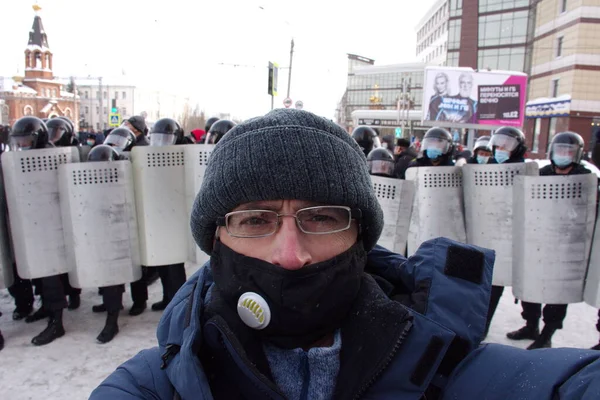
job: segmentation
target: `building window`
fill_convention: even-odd
[[[533,142],[532,149],[532,153],[538,153],[539,149],[539,137],[541,129],[541,118],[537,118],[535,119],[534,128]]]
[[[560,79],[558,78],[551,80],[551,97],[558,97],[559,89],[559,83]]]
[[[107,99],[107,92],[105,91],[103,91],[103,98],[106,99]]]
[[[56,89],[52,89],[51,92],[53,98],[56,97]]]
[[[67,108],[65,111],[65,117],[70,118],[68,119],[72,119],[72,113],[70,108]]]
[[[105,108],[103,110],[104,115],[107,115],[108,110],[109,109]]]
[[[126,93],[124,90],[122,93],[122,99],[126,99]]]
[[[488,49],[478,51],[478,69],[496,69],[501,70],[522,71],[524,70],[525,56],[525,47],[516,47],[512,48]]]
[[[479,12],[482,13],[497,11],[508,9],[520,8],[529,6],[529,0],[479,0]]]
[[[114,99],[117,100],[118,98],[118,93],[116,90],[114,94]]]
[[[528,11],[521,11],[517,12],[510,12],[479,17],[479,28],[478,43],[480,47],[506,45],[512,44],[525,43],[527,38],[528,16]]]
[[[96,106],[96,114],[99,114],[99,108],[100,107]]]
[[[26,105],[24,108],[23,113],[24,116],[29,116],[33,115],[33,109],[30,105]]]
[[[98,99],[102,98],[100,97],[100,93],[98,90],[96,93],[96,98]]]
[[[450,0],[450,17],[459,16],[463,15],[462,14],[462,5],[463,1],[461,0]]]
[[[566,12],[567,10],[567,0],[561,0],[561,7],[560,12],[561,14]]]
[[[123,117],[127,115],[127,109],[125,108],[121,108],[121,116]]]
[[[85,106],[85,114],[89,114],[89,107],[87,106]]]
[[[448,49],[452,50],[459,49],[460,45],[461,31],[461,19],[449,21],[449,28],[448,45]]]
[[[96,130],[100,130],[100,123],[96,123]]]
[[[88,91],[85,91],[84,94],[85,99],[88,99],[89,98],[89,94]]]
[[[554,118],[550,118],[549,123],[548,139],[546,152],[549,153],[550,149],[550,146],[553,138],[556,133],[556,129],[557,119],[555,116]]]
[[[556,58],[561,57],[562,55],[563,40],[564,38],[565,37],[561,36],[557,38],[556,54]]]

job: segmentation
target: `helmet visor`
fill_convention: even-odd
[[[579,149],[579,146],[571,144],[557,143],[552,146],[552,151],[553,155],[557,156],[566,157],[570,157],[573,162],[576,156]]]
[[[53,143],[54,143],[61,139],[62,135],[66,132],[65,128],[61,126],[56,126],[48,129],[49,141]]]
[[[127,138],[121,136],[109,134],[107,138],[105,140],[103,144],[104,144],[123,150],[129,146],[130,143],[131,145],[131,140]]]
[[[500,149],[505,150],[511,152],[516,149],[518,145],[518,141],[514,138],[503,134],[493,135],[490,141],[488,146],[491,148],[496,147]]]
[[[449,151],[450,145],[449,141],[445,139],[439,138],[425,138],[422,143],[421,149],[424,151],[430,148],[434,148],[438,149],[443,153],[441,154],[445,154]]]
[[[377,175],[381,175],[392,176],[394,168],[394,163],[390,161],[382,160],[374,160],[372,161],[368,161],[369,166],[370,174]]]
[[[17,151],[23,150],[27,150],[31,149],[35,147],[35,139],[33,135],[29,135],[27,136],[12,136],[10,139],[10,147]]]
[[[176,141],[176,136],[172,134],[156,133],[151,133],[150,136],[150,146],[163,146],[174,145]]]

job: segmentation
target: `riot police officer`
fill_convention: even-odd
[[[524,162],[524,156],[527,150],[525,143],[525,134],[520,130],[513,127],[501,127],[494,132],[487,146],[492,149],[493,160],[488,162],[501,164],[504,163],[517,163]],[[504,290],[504,286],[492,285],[490,300],[488,311],[485,333],[486,336],[494,314]]]
[[[41,278],[42,290],[41,289],[42,306],[36,314],[43,314],[40,319],[48,316],[49,318],[47,327],[38,335],[31,340],[34,345],[44,345],[49,343],[65,334],[62,318],[63,309],[67,306],[67,302],[63,285],[60,274]],[[13,127],[10,137],[10,145],[11,149],[19,151],[34,149],[53,148],[54,146],[48,142],[49,137],[47,127],[39,118],[33,117],[23,117],[17,121]]]
[[[376,131],[368,126],[359,126],[353,130],[352,134],[352,138],[356,141],[361,148],[366,157],[375,148],[381,147],[381,143]]]
[[[59,117],[48,120],[47,124],[49,141],[56,147],[61,147],[78,146],[79,141],[75,138],[73,130],[74,128],[72,122],[65,117]],[[80,299],[81,289],[75,288],[70,284],[67,273],[61,274],[61,278],[65,292],[68,297],[68,309],[73,310],[79,308],[80,304]]]
[[[421,156],[414,160],[409,164],[409,168],[414,167],[448,166],[453,166],[454,164],[452,158],[454,148],[453,144],[452,135],[445,129],[438,127],[433,127],[425,133],[421,146]]]
[[[556,330],[562,329],[567,310],[567,304],[546,304],[543,308],[544,327],[540,334],[539,327],[539,320],[542,315],[542,308],[541,304],[522,301],[522,317],[526,321],[526,325],[518,330],[507,333],[508,338],[514,340],[530,339],[534,341],[527,349],[551,348],[551,339]],[[572,132],[562,132],[555,135],[550,146],[549,157],[552,163],[540,169],[539,174],[541,176],[588,174],[592,173],[581,164],[584,148],[584,141],[579,134]]]
[[[163,287],[163,296],[162,300],[152,305],[152,310],[157,311],[164,310],[177,291],[186,282],[186,275],[184,262],[174,264],[154,267],[148,267],[158,269],[158,273]],[[176,145],[185,144],[193,144],[189,137],[184,136],[184,132],[179,123],[173,119],[169,118],[164,118],[157,121],[153,126],[150,133],[150,146],[157,146]],[[223,134],[228,130],[235,125],[231,121],[225,120],[220,120],[211,126],[207,142],[214,140],[218,141]],[[225,130],[228,126],[230,128]]]
[[[393,178],[394,176],[394,172],[395,162],[392,153],[385,148],[381,147],[372,150],[367,157],[367,162],[370,174],[376,176],[388,177]]]
[[[123,307],[122,302],[122,296],[125,290],[124,285],[114,285],[112,286],[102,287],[101,290],[103,301],[102,305],[107,314],[105,325],[97,338],[98,343],[106,343],[111,341],[119,331],[118,323],[118,319],[120,311]],[[106,145],[98,145],[91,150],[88,156],[88,162],[93,162],[116,161],[121,160],[122,158],[116,148]]]
[[[492,154],[491,150],[488,146],[490,141],[490,136],[480,136],[475,142],[473,150],[473,155],[468,159],[467,163],[472,164],[489,164]]]
[[[236,125],[233,121],[222,119],[212,124],[207,134],[206,140],[206,144],[217,144],[224,135]]]
[[[120,127],[112,130],[105,138],[104,144],[114,148],[119,152],[121,158],[127,158],[122,152],[128,152],[135,146],[141,146],[150,145],[145,136],[140,135],[136,136],[126,125],[131,125],[131,121],[127,124],[124,124]],[[149,279],[149,271],[146,267],[142,267],[142,277],[137,281],[131,283],[130,285],[133,304],[129,311],[129,315],[134,316],[140,315],[147,307],[148,294],[147,283]],[[97,313],[107,311],[107,307],[104,303],[92,306],[92,311]],[[127,121],[133,120],[135,124],[141,122],[133,117]],[[104,289],[100,288],[103,295]],[[142,130],[142,125],[138,127]]]

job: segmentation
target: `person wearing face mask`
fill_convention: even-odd
[[[490,163],[495,163],[499,164],[506,163],[520,163],[525,162],[524,157],[527,148],[525,145],[525,134],[520,130],[513,127],[501,127],[494,132],[487,147],[492,149],[493,159],[487,161]],[[493,285],[492,287],[486,326],[489,328],[490,325],[504,290],[504,286]]]
[[[510,332],[506,335],[509,339],[516,340],[530,339],[535,341],[527,349],[547,348],[552,346],[551,338],[558,329],[562,329],[567,310],[567,304],[547,304],[542,308],[542,304],[521,301],[523,311],[521,315],[526,322],[525,326],[515,331]],[[581,164],[584,146],[584,141],[579,134],[572,132],[562,132],[555,135],[550,146],[549,157],[552,163],[539,170],[539,176],[573,175],[588,174],[592,172]],[[544,326],[540,334],[539,321],[543,314]]]
[[[95,133],[88,133],[86,139],[86,145],[91,147],[92,148],[100,144],[98,143],[97,142],[97,138]]]
[[[212,259],[188,280],[164,312],[157,333],[159,347],[143,351],[123,364],[92,392],[90,399],[265,399],[384,399],[517,397],[524,399],[550,398],[560,393],[563,399],[594,397],[600,389],[600,353],[589,350],[555,349],[534,353],[507,346],[492,344],[478,346],[483,333],[494,255],[492,251],[439,238],[424,243],[416,255],[408,259],[376,246],[384,223],[362,150],[343,129],[326,119],[301,110],[281,109],[237,125],[215,146],[192,211],[190,224],[195,241]]]
[[[415,167],[448,166],[453,166],[454,164],[452,159],[453,149],[454,148],[451,134],[446,129],[435,127],[428,130],[424,136],[421,146],[421,156],[409,164],[408,168]]]
[[[474,145],[473,154],[467,161],[468,164],[489,164],[492,154],[488,145],[490,140],[490,136],[480,136],[476,141]]]

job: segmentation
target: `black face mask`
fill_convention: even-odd
[[[255,331],[264,339],[279,347],[289,349],[309,346],[340,327],[348,313],[360,289],[361,279],[366,262],[366,254],[361,240],[345,252],[327,261],[309,265],[293,272],[258,259],[244,256],[217,241],[211,258],[212,271],[216,285],[229,306],[236,310],[239,298],[244,294],[250,292],[257,293],[265,299],[270,309],[271,319],[266,328]]]

